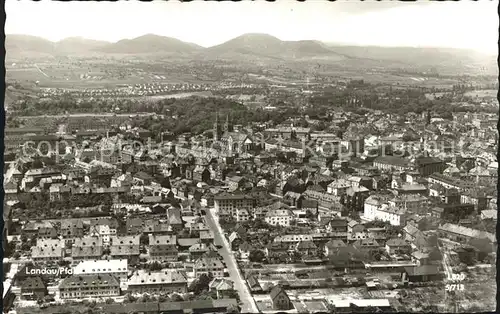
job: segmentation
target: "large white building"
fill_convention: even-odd
[[[266,214],[265,221],[267,223],[274,226],[278,226],[277,225],[286,227],[290,226],[292,221],[295,220],[295,216],[291,210],[289,209],[282,208],[280,209],[275,209],[271,210]]]
[[[379,198],[375,196],[371,196],[365,200],[364,207],[364,219],[372,221],[373,220],[379,220],[388,222],[392,225],[397,226],[405,225],[405,210],[399,207],[391,206],[385,198]]]
[[[214,204],[215,210],[218,216],[222,218],[229,216],[236,218],[237,211],[242,209],[246,209],[249,214],[253,212],[254,204],[254,199],[248,195],[242,194],[232,194],[224,192],[214,197]]]
[[[83,261],[76,265],[73,270],[73,275],[84,275],[105,274],[109,274],[114,276],[122,280],[126,280],[128,275],[128,263],[127,259],[114,259],[112,260],[91,260]]]

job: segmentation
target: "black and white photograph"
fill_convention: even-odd
[[[5,0],[5,63],[3,206],[3,314],[98,314],[261,313],[265,314],[412,313],[472,313],[497,311],[497,212],[499,84],[498,52],[499,34],[499,1],[274,1],[31,1]]]

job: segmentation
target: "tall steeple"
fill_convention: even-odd
[[[221,131],[221,127],[219,126],[218,119],[218,112],[216,112],[216,117],[215,122],[213,126],[213,139],[214,141],[218,141],[220,138],[222,132]]]
[[[225,120],[223,131],[226,132],[231,132],[233,131],[233,127],[229,120],[229,116],[227,113],[226,118],[226,122]]]

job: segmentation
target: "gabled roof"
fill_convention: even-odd
[[[59,289],[64,288],[74,288],[82,286],[83,287],[98,287],[105,288],[112,287],[116,288],[120,286],[119,282],[114,276],[107,274],[100,274],[98,275],[74,275],[66,278],[62,280],[61,284],[59,285]]]
[[[393,238],[386,241],[386,243],[387,246],[408,246],[411,245],[404,240],[399,238]]]
[[[274,287],[273,288],[270,292],[270,296],[272,301],[274,302],[274,301],[278,295],[283,294],[288,298],[288,296],[285,290],[279,285],[278,285]]]
[[[240,238],[237,232],[233,231],[230,235],[229,238],[229,242],[231,243],[235,240],[239,238]]]
[[[39,276],[32,276],[28,277],[24,280],[23,281],[21,285],[21,289],[46,289],[46,286],[42,280]]]
[[[212,280],[212,281],[209,285],[209,286],[211,289],[215,289],[218,291],[227,291],[232,290],[234,289],[234,285],[232,281],[224,278],[216,278]]]

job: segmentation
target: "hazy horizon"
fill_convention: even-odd
[[[242,35],[250,33],[268,34],[284,41],[317,40],[325,43],[346,46],[405,47],[422,48],[451,48],[473,50],[490,55],[497,53],[498,28],[497,1],[473,2],[416,2],[412,3],[396,2],[309,2],[301,3],[294,0],[274,3],[264,2],[192,2],[188,3],[174,2],[117,2],[113,3],[83,2],[34,2],[6,1],[5,35],[32,35],[56,42],[69,37],[76,37],[111,42],[135,38],[148,34],[170,37],[205,47],[215,46]],[[121,13],[109,18],[115,12]]]
[[[491,52],[484,52],[476,50],[472,48],[460,48],[437,46],[393,46],[371,45],[356,44],[336,42],[330,42],[304,38],[305,39],[291,40],[292,41],[303,41],[312,40],[320,42],[328,46],[349,47],[347,46],[358,47],[366,47],[389,48],[407,48],[440,49],[446,49],[469,50],[485,55],[495,55]],[[26,34],[5,34],[7,38],[7,36],[32,36],[46,40],[55,43],[65,40],[70,39],[75,39],[92,40],[99,41],[111,44],[116,43],[122,40],[130,40],[136,38],[142,37],[147,35],[151,35],[181,40],[181,39],[169,36],[166,36],[153,33],[147,33],[133,38],[124,38],[114,41],[108,41],[91,38],[89,38],[82,36],[72,36],[63,38],[55,41],[45,37],[41,36],[37,36]],[[284,41],[284,40],[278,37],[271,34],[259,33],[244,33],[233,38],[251,34],[266,35],[272,36]],[[217,46],[225,42],[221,43],[211,46],[203,46],[197,43],[192,42],[182,41],[184,42],[198,45],[204,48],[208,48]]]

